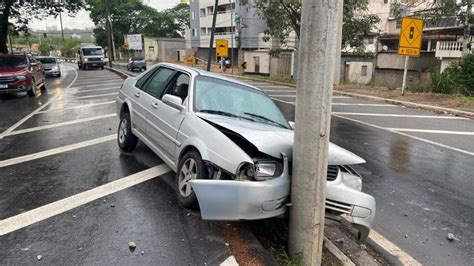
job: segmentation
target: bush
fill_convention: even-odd
[[[434,72],[431,74],[432,84],[432,91],[436,93],[442,93],[449,94],[454,93],[466,95],[470,96],[474,95],[474,54],[470,54],[457,63],[453,63],[441,73]]]
[[[461,93],[470,96],[474,95],[474,54],[471,53],[460,61],[459,66],[459,84],[462,90]]]
[[[459,81],[458,78],[458,71],[455,70],[458,69],[453,67],[453,68],[450,67],[446,69],[441,73],[434,72],[431,74],[432,84],[432,92],[439,93],[449,94],[455,92],[457,89]]]

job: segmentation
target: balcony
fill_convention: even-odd
[[[452,41],[438,41],[436,45],[436,50],[435,57],[440,58],[461,58],[463,54],[462,47],[463,47],[463,43],[462,42]],[[472,42],[471,47],[474,45]]]

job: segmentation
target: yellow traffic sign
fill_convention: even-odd
[[[404,17],[402,20],[402,26],[400,31],[400,35],[398,53],[400,55],[404,55],[414,57],[419,57],[421,48],[422,41],[423,25],[424,24],[423,19],[416,18],[412,18]]]
[[[216,39],[216,56],[219,57],[228,57],[228,40],[224,39]]]

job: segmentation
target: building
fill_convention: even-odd
[[[239,44],[242,50],[254,50],[258,48],[259,34],[262,34],[267,28],[266,22],[259,17],[255,8],[248,5],[242,5],[241,0],[220,0],[217,9],[215,35],[215,39],[224,39],[228,40],[230,50],[228,54],[234,54],[234,65],[237,61]],[[195,53],[196,57],[207,60],[214,9],[215,0],[190,0],[190,18],[191,16],[189,35],[190,40],[188,45]],[[215,54],[211,60],[216,61]]]
[[[144,37],[144,44],[145,60],[152,62],[179,62],[183,61],[183,57],[185,53],[185,38],[174,38],[152,37]]]

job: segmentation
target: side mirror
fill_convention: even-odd
[[[291,128],[294,129],[295,127],[295,122],[294,121],[290,121],[288,122]]]
[[[186,107],[182,105],[183,102],[181,98],[177,96],[169,94],[165,94],[162,99],[163,103],[167,104],[167,105],[179,110],[179,111],[183,111],[185,108]]]

